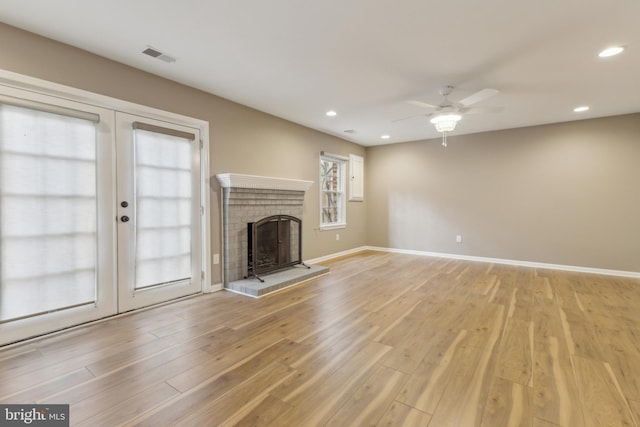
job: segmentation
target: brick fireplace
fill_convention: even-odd
[[[309,181],[236,174],[220,174],[215,175],[223,190],[223,240],[224,282],[226,288],[246,294],[238,286],[244,289],[245,285],[258,286],[259,280],[248,278],[248,224],[257,222],[264,218],[274,215],[287,215],[302,220],[304,211],[304,194],[313,183]],[[276,288],[280,288],[291,284],[285,284]],[[259,292],[256,297],[267,292]],[[237,282],[243,282],[241,286]]]

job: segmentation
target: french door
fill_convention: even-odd
[[[0,87],[0,345],[201,291],[202,249],[200,136],[198,128],[192,128],[8,87]]]
[[[122,113],[116,113],[117,167],[118,305],[121,312],[195,293],[201,290],[201,250],[200,155],[198,130]]]

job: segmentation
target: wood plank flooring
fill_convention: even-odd
[[[98,323],[0,350],[0,403],[70,403],[71,424],[81,426],[393,426],[446,427],[459,426],[520,426],[551,427],[601,426],[640,426],[640,280],[377,252],[365,252],[326,263],[332,273],[291,289],[256,300],[226,292],[205,295]]]

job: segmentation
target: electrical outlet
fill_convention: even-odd
[[[460,235],[456,235],[456,242],[458,243],[462,243],[462,236]]]
[[[340,236],[339,233],[336,233],[336,241],[339,241],[340,240]]]
[[[213,257],[213,263],[214,265],[219,264],[220,260],[219,254],[214,254]]]

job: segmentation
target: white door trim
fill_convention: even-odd
[[[60,105],[87,111],[97,111],[102,114],[99,129],[110,132],[109,155],[115,156],[115,111],[137,115],[198,129],[200,134],[201,178],[201,215],[202,273],[201,292],[208,292],[212,291],[211,262],[211,229],[210,225],[211,207],[209,185],[209,122],[202,120],[114,98],[0,69],[0,90],[15,93],[17,88],[27,98],[48,97]],[[92,319],[97,319],[115,314],[113,307],[117,298],[116,289],[116,248],[112,247],[105,261],[110,265],[109,287],[100,290],[105,307],[84,306],[22,320],[19,326],[11,323],[0,324],[0,345],[58,330],[82,323]],[[116,215],[116,192],[111,190],[112,198],[104,209],[103,213],[114,219]],[[115,220],[112,220],[101,232],[115,240]],[[115,170],[110,170],[112,179],[108,182],[101,180],[98,185],[115,187]],[[110,165],[115,168],[115,160],[113,156]],[[88,311],[97,314],[88,317]]]

